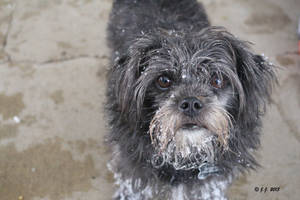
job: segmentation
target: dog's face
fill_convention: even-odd
[[[119,74],[115,91],[118,98],[118,104],[121,112],[135,130],[139,129],[148,136],[154,151],[151,159],[154,167],[159,167],[165,164],[171,165],[176,169],[186,170],[198,168],[204,163],[219,163],[228,159],[227,151],[236,155],[246,152],[251,148],[256,148],[258,144],[258,134],[240,133],[244,129],[255,129],[253,123],[259,119],[261,109],[268,98],[272,80],[274,76],[271,66],[266,63],[261,56],[256,56],[249,51],[247,45],[222,29],[216,28],[209,28],[197,34],[186,34],[161,32],[157,35],[153,34],[139,38],[130,48],[127,55],[122,56],[114,70]]]

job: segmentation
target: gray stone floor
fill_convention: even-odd
[[[112,176],[106,169],[106,163],[110,154],[103,144],[103,137],[106,132],[103,111],[105,81],[109,52],[105,40],[105,31],[112,0],[95,1],[89,0],[0,0],[0,200],[17,200],[18,198],[26,200],[109,200],[114,188]],[[257,52],[269,56],[270,61],[281,67],[278,71],[280,86],[273,92],[273,101],[264,120],[264,134],[262,138],[262,147],[257,155],[263,167],[255,172],[250,173],[236,181],[229,192],[230,199],[242,200],[247,199],[299,199],[300,189],[300,56],[296,54],[297,46],[296,22],[300,14],[300,0],[203,0],[213,25],[223,25],[240,38],[253,42],[253,49]],[[255,187],[280,187],[280,191],[262,193],[253,191]]]

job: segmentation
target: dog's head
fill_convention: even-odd
[[[148,35],[144,35],[136,40],[129,48],[127,54],[120,57],[114,69],[118,75],[116,79],[115,93],[118,98],[118,106],[122,117],[127,120],[134,130],[140,130],[148,135],[155,153],[152,154],[152,163],[156,168],[168,164],[177,169],[185,170],[198,168],[205,163],[215,164],[220,162],[233,161],[242,165],[253,165],[255,162],[248,150],[256,149],[259,144],[259,133],[260,117],[266,103],[269,99],[272,83],[274,76],[273,67],[260,56],[252,54],[247,43],[236,38],[221,28],[212,27],[195,34],[183,34],[179,32],[167,32],[162,30]]]

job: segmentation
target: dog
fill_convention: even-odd
[[[268,103],[276,77],[273,66],[262,56],[253,53],[248,42],[239,39],[221,27],[211,26],[203,6],[195,0],[114,0],[108,27],[108,42],[111,49],[111,67],[108,73],[106,111],[110,130],[106,140],[113,153],[108,168],[114,173],[115,183],[118,188],[113,198],[125,200],[171,199],[175,200],[192,199],[226,199],[226,190],[239,174],[259,167],[253,153],[260,145],[261,119]]]

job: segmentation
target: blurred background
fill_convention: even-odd
[[[106,27],[112,0],[0,0],[0,200],[110,200],[114,189],[113,176],[105,167],[110,154],[103,144],[103,137],[106,133],[103,107],[105,100],[106,74],[109,58],[109,50],[106,44]],[[224,26],[241,39],[253,42],[253,49],[259,54],[265,54],[273,64],[282,67],[277,71],[279,78],[279,86],[275,89],[272,97],[273,103],[269,108],[264,120],[262,144],[257,156],[262,168],[240,177],[233,185],[228,194],[231,199],[242,200],[247,199],[272,200],[299,199],[300,191],[300,57],[297,53],[297,28],[300,15],[300,0],[203,0],[212,24]],[[280,188],[279,191],[270,191],[271,187]],[[264,191],[255,192],[255,186]]]

